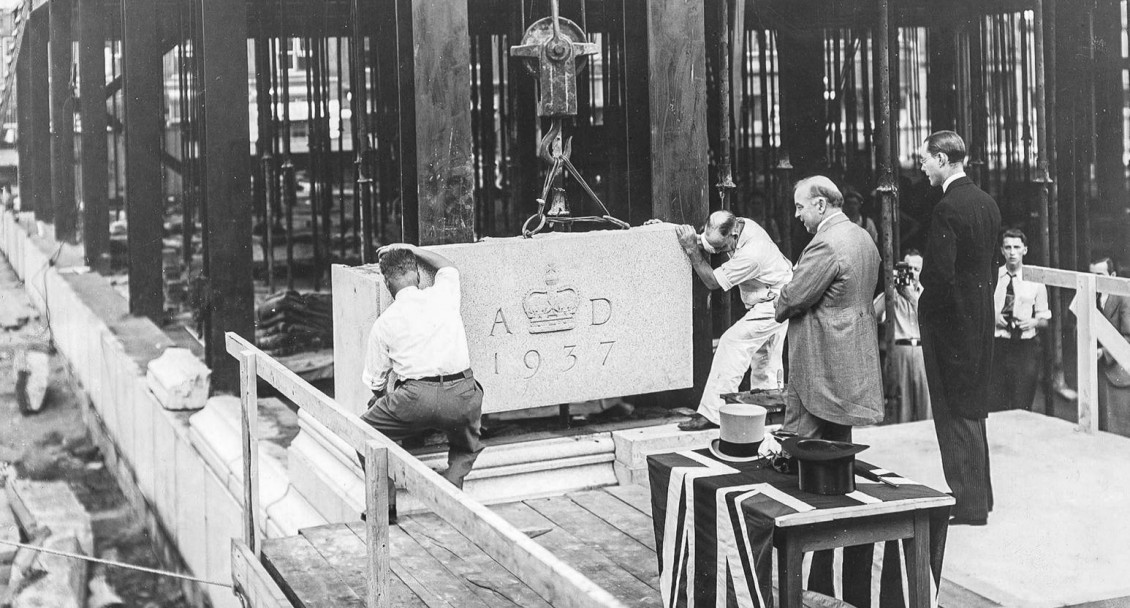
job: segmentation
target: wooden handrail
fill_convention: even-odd
[[[228,331],[225,335],[227,352],[242,361],[246,353],[256,360],[254,367],[256,375],[266,381],[359,453],[368,453],[378,446],[386,452],[388,475],[405,486],[413,495],[551,604],[562,608],[623,607],[622,603],[605,590],[521,532],[500,516],[465,494],[402,448],[268,355],[237,334]],[[373,485],[381,486],[375,493],[382,494],[383,476],[372,482],[366,472],[366,486],[370,495],[374,492]],[[380,505],[370,500],[367,496],[367,508],[371,510]]]
[[[1055,287],[1074,289],[1077,293],[1068,309],[1077,316],[1076,338],[1078,399],[1077,403],[1079,427],[1087,433],[1094,433],[1098,426],[1094,414],[1098,393],[1098,368],[1096,358],[1092,355],[1101,344],[1118,364],[1130,369],[1130,346],[1119,332],[1094,306],[1097,294],[1102,293],[1111,295],[1130,296],[1130,279],[1036,266],[1025,266],[1023,270],[1024,280]]]

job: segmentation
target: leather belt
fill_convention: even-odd
[[[406,381],[413,380],[423,382],[432,382],[439,383],[458,380],[472,377],[472,371],[469,369],[449,375],[440,375],[418,378],[411,378],[404,380]]]
[[[916,338],[912,338],[910,339],[896,339],[895,342],[896,345],[900,345],[917,346],[921,345],[921,340]]]

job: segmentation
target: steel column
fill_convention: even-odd
[[[226,355],[224,332],[233,332],[246,336],[254,335],[254,303],[251,264],[251,230],[253,207],[250,186],[250,163],[249,114],[247,100],[248,51],[247,0],[201,0],[202,76],[207,85],[203,87],[205,196],[202,208],[204,264],[210,295],[205,318],[207,363],[212,368],[212,391],[239,394],[239,366],[236,360]]]
[[[51,0],[49,6],[49,34],[51,159],[50,167],[52,199],[54,210],[55,238],[61,242],[77,242],[77,202],[75,197],[74,118],[75,103],[71,81],[73,52],[72,47],[73,38],[71,29],[73,4],[71,0]]]
[[[895,305],[897,296],[893,279],[895,258],[894,219],[897,215],[897,181],[893,172],[897,162],[897,140],[892,136],[891,113],[892,108],[891,85],[891,71],[892,61],[890,45],[892,24],[889,0],[878,0],[879,25],[875,36],[876,55],[878,60],[878,106],[877,110],[878,142],[878,187],[881,209],[881,240],[885,299],[886,305],[885,337],[887,357],[884,377],[894,377],[898,373],[892,368],[895,340]]]
[[[82,126],[81,145],[83,220],[83,238],[86,264],[97,271],[109,271],[109,255],[108,148],[105,79],[105,8],[103,0],[79,0],[80,83],[81,121]]]
[[[51,196],[50,98],[48,48],[49,31],[46,16],[42,12],[29,18],[27,34],[27,44],[22,47],[21,54],[27,53],[28,78],[27,95],[28,105],[21,108],[20,112],[26,112],[30,117],[30,129],[19,136],[27,138],[29,162],[20,166],[27,171],[31,187],[27,192],[21,191],[22,206],[26,210],[34,210],[37,220],[49,223],[54,222],[54,209]]]
[[[162,60],[158,44],[157,4],[151,0],[121,0],[123,51],[123,96],[125,120],[125,202],[128,224],[128,255],[130,312],[159,322],[163,319],[162,249],[164,196],[161,165],[163,76]]]

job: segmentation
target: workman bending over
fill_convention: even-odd
[[[480,441],[480,421],[483,390],[473,377],[465,329],[460,313],[460,276],[452,262],[442,255],[407,244],[393,244],[378,249],[378,261],[383,279],[395,301],[380,314],[370,331],[362,380],[374,393],[360,418],[396,442],[431,429],[445,432],[449,444],[448,469],[442,475],[459,489],[482,449]],[[433,286],[421,290],[418,260],[437,269]],[[395,523],[395,494],[390,484],[390,522]]]

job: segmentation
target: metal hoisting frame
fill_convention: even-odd
[[[539,79],[538,117],[551,118],[551,125],[539,145],[539,156],[550,164],[541,195],[538,199],[538,212],[523,223],[522,234],[528,239],[550,224],[568,225],[580,222],[598,222],[610,223],[625,229],[630,227],[627,223],[613,217],[570,160],[572,137],[562,139],[563,118],[578,115],[576,75],[584,69],[586,58],[599,52],[596,43],[587,42],[585,32],[572,21],[560,16],[558,0],[551,0],[551,16],[535,21],[526,31],[520,44],[510,48],[510,56],[526,58],[528,70]],[[553,186],[562,175],[565,170],[578,182],[588,197],[598,205],[603,212],[600,216],[575,217],[570,214],[562,193]],[[551,192],[555,192],[554,202],[547,214],[545,207]]]

